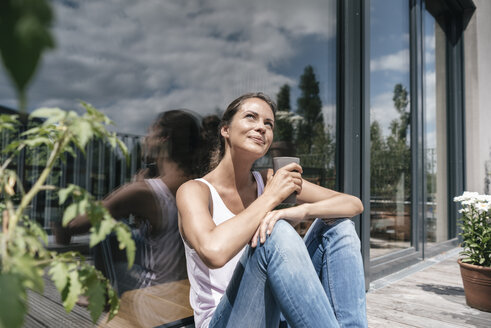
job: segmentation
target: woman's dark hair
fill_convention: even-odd
[[[200,160],[196,154],[201,145],[201,139],[199,119],[189,111],[184,109],[171,110],[160,113],[150,128],[148,136],[145,138],[144,149],[144,155],[147,166],[157,162],[158,159],[166,154],[170,160],[175,161],[185,173],[191,175],[197,175],[200,173],[198,168]]]
[[[209,170],[210,170],[216,167],[223,157],[225,153],[225,139],[222,137],[220,132],[222,127],[229,125],[232,121],[236,113],[247,100],[252,98],[256,98],[260,99],[264,101],[268,104],[272,111],[275,117],[277,107],[274,101],[272,101],[270,97],[265,94],[261,92],[255,92],[253,93],[247,93],[242,95],[234,100],[229,104],[222,117],[215,131],[215,146],[211,152]]]

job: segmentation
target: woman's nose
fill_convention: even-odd
[[[266,131],[266,127],[264,123],[265,122],[258,121],[258,122],[256,126],[256,130],[263,132],[265,132]]]

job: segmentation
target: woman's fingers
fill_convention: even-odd
[[[255,248],[257,246],[257,242],[259,234],[259,226],[258,228],[254,234],[251,240],[251,243],[250,244],[252,248]]]
[[[266,230],[267,228],[272,215],[272,212],[268,212],[264,218],[263,219],[259,227],[259,234],[260,242],[263,243],[266,241]]]
[[[292,162],[282,167],[280,170],[282,169],[292,172],[290,171],[295,171],[301,173],[303,173],[303,169],[302,168],[299,164],[295,163]]]
[[[272,233],[275,224],[281,217],[282,219],[282,212],[280,211],[275,211],[273,216],[271,218],[269,222],[268,221],[268,226],[266,232],[268,236]]]

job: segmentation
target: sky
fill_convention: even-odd
[[[410,93],[410,75],[409,71],[410,65],[409,42],[409,9],[408,2],[403,0],[371,0],[371,47],[370,51],[371,59],[370,64],[371,118],[372,122],[376,120],[381,124],[383,134],[387,136],[390,132],[389,127],[391,121],[398,118],[398,114],[394,108],[392,100],[394,85],[400,82]],[[424,59],[425,113],[425,148],[436,148],[436,92],[435,31],[435,20],[426,10],[423,14],[424,20]],[[444,84],[444,78],[438,81]]]
[[[291,0],[213,0],[148,0],[144,1],[122,0],[52,0],[56,21],[53,27],[57,48],[46,54],[28,90],[28,106],[30,111],[40,107],[57,107],[81,110],[78,100],[89,102],[109,116],[116,124],[114,131],[143,135],[159,111],[178,108],[188,108],[202,115],[211,114],[224,109],[231,100],[245,92],[262,91],[275,98],[280,86],[287,83],[291,86],[291,104],[294,111],[299,94],[298,81],[306,65],[312,65],[319,81],[325,124],[335,126],[336,114],[336,0],[307,0],[301,3]],[[407,0],[372,0],[370,23],[370,88],[371,120],[379,121],[384,135],[388,135],[390,122],[398,117],[392,102],[394,84],[401,83],[409,90],[409,8]],[[435,86],[434,29],[431,16],[425,20],[425,73],[427,125],[427,148],[435,148]],[[0,74],[0,105],[17,108],[15,93],[2,70]]]
[[[114,120],[118,132],[143,135],[159,111],[178,108],[188,108],[202,115],[210,114],[225,108],[231,100],[245,92],[262,91],[275,98],[280,86],[287,83],[292,87],[291,102],[294,110],[299,92],[297,84],[305,66],[312,64],[320,84],[325,121],[331,125],[335,123],[336,82],[336,5],[334,0],[306,0],[301,3],[291,0],[254,0],[250,1],[230,0],[149,0],[143,1],[121,0],[52,0],[56,21],[53,27],[57,48],[46,54],[28,90],[28,111],[41,107],[59,107],[65,109],[80,109],[79,99],[90,103]],[[0,76],[0,105],[17,108],[15,93],[2,70]]]

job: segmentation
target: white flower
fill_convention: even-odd
[[[464,200],[460,203],[464,206],[468,206],[476,204],[475,203],[475,199],[466,199],[468,200]]]
[[[478,203],[476,204],[476,208],[479,212],[480,213],[487,212],[490,208],[490,204],[486,202],[487,203]]]
[[[464,202],[470,202],[468,201],[472,202],[468,204],[473,204],[471,203],[475,202],[476,198],[480,196],[477,192],[473,192],[465,191],[464,192],[461,196],[458,196],[454,197],[454,201],[457,202],[462,202],[464,205]]]

